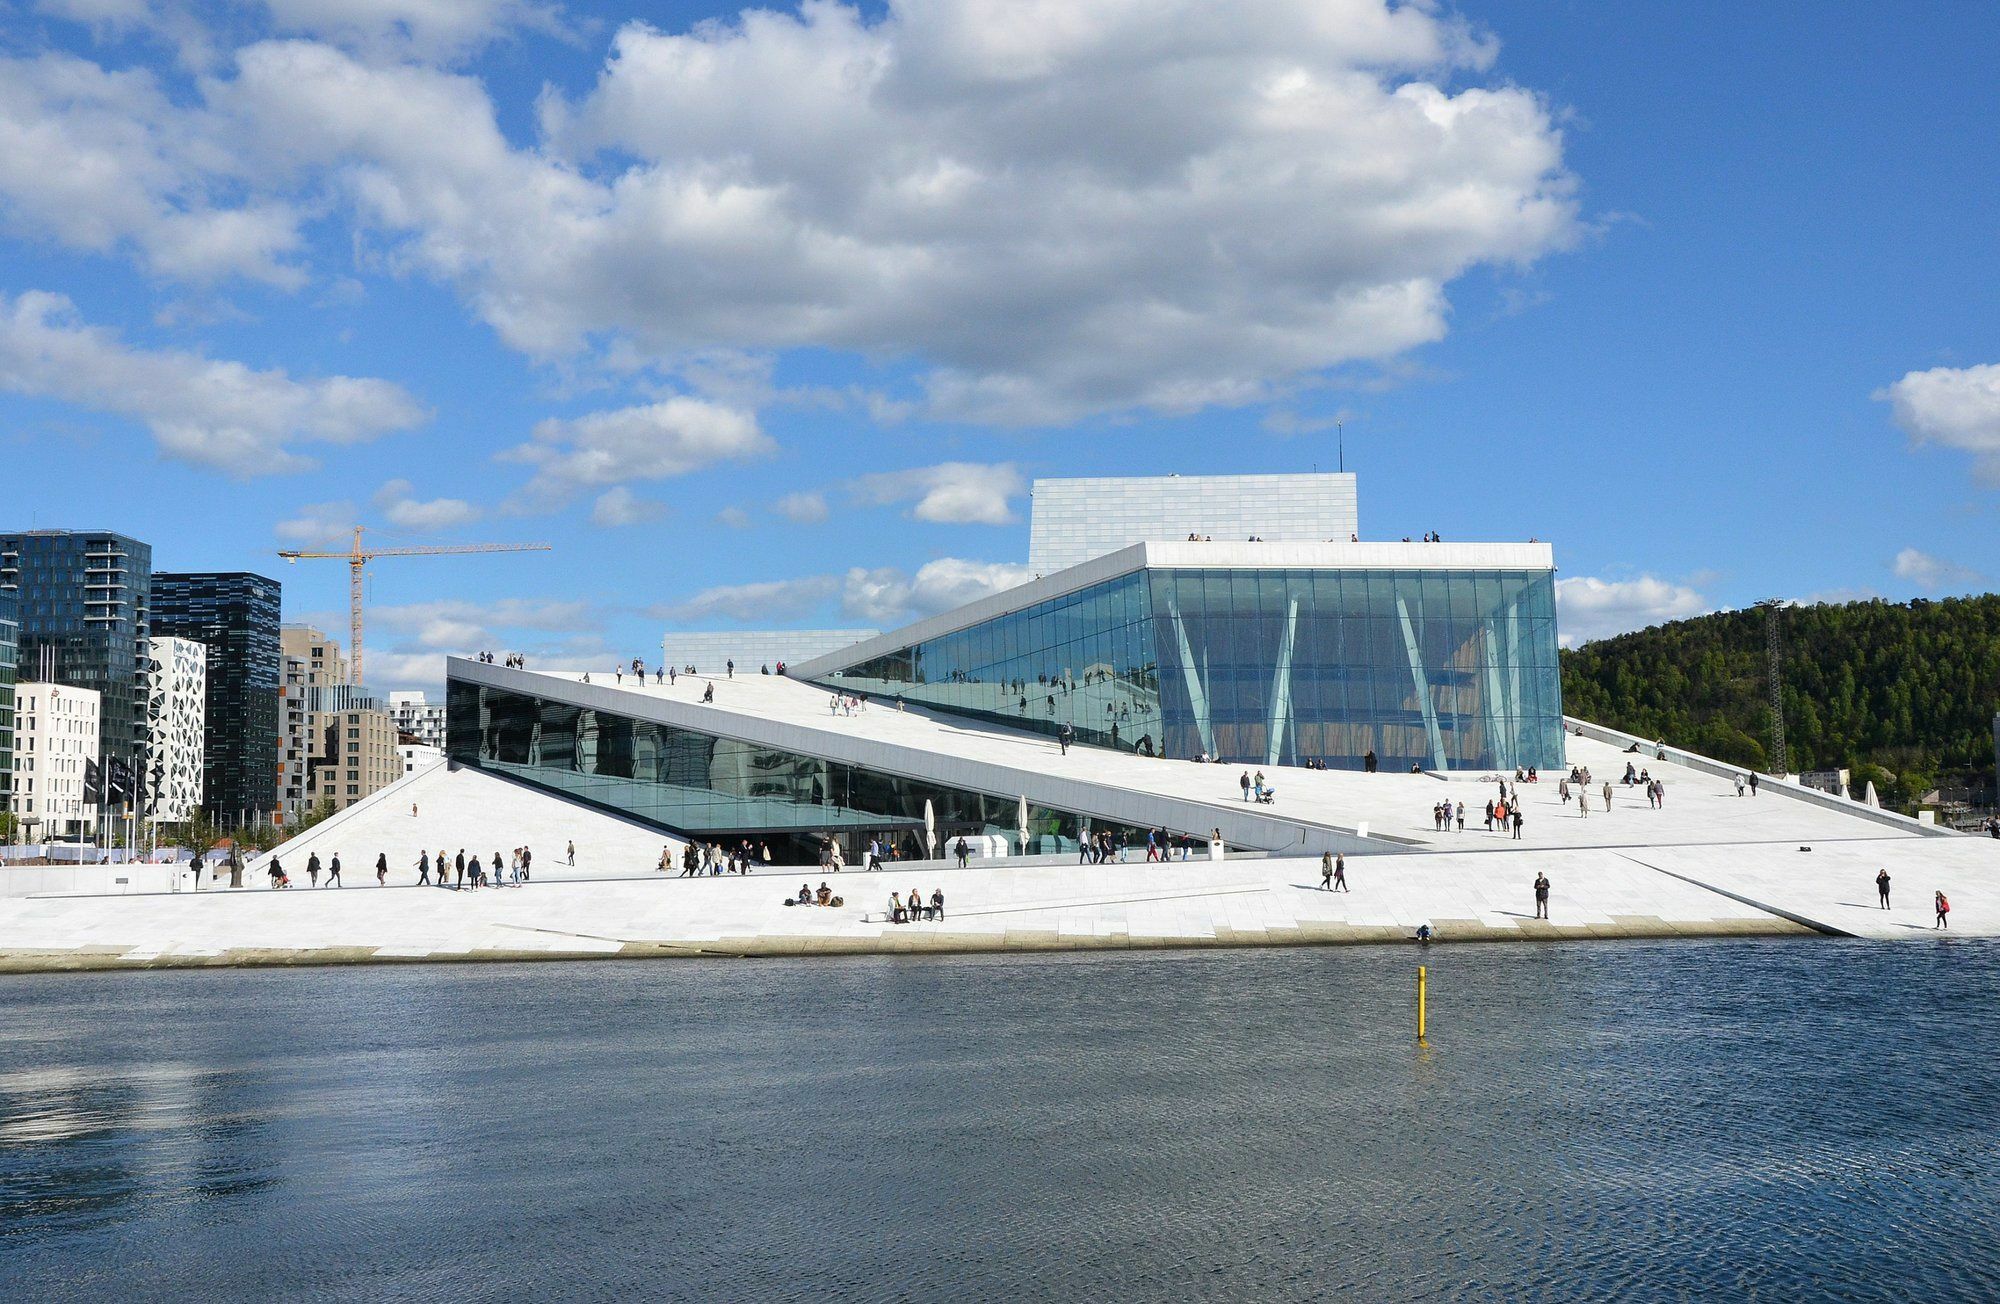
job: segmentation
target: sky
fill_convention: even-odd
[[[1999,7],[1846,6],[1624,5],[1541,0],[1389,5],[1375,0],[930,0],[753,7],[500,0],[0,0],[0,527],[113,528],[152,542],[157,569],[254,569],[284,581],[286,617],[345,631],[345,567],[278,559],[279,548],[341,548],[358,523],[380,547],[547,542],[552,552],[384,560],[370,568],[368,678],[379,688],[438,687],[444,653],[519,649],[546,666],[657,658],[663,628],[892,626],[1025,579],[1027,487],[1038,476],[1334,470],[1358,472],[1363,536],[1554,540],[1566,643],[1764,599],[1908,598],[1983,590],[2000,570],[2000,150]]]

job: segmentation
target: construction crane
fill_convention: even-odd
[[[364,571],[367,562],[380,557],[427,556],[552,550],[548,544],[483,544],[448,546],[394,547],[363,547],[363,527],[355,526],[353,548],[344,552],[292,550],[281,550],[278,555],[293,563],[301,559],[338,559],[347,561],[350,569],[351,678],[354,683],[363,683],[363,589]]]

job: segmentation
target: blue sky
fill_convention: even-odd
[[[110,526],[151,540],[161,568],[258,568],[285,580],[288,616],[343,624],[344,568],[277,561],[276,548],[326,544],[358,521],[382,544],[549,541],[552,554],[380,563],[371,582],[371,677],[384,686],[435,684],[442,652],[501,646],[583,665],[655,652],[662,626],[890,624],[1022,578],[1027,482],[1038,475],[1331,469],[1340,418],[1368,535],[1554,539],[1572,640],[1768,597],[1912,596],[1982,589],[2000,569],[2000,312],[1996,247],[1999,10],[1840,6],[1811,28],[1769,7],[1495,3],[1389,9],[1376,0],[1250,0],[1237,4],[963,0],[767,9],[420,0],[18,0],[0,7],[0,427],[9,526]]]

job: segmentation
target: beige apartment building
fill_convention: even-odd
[[[349,665],[339,641],[310,625],[292,624],[281,627],[281,643],[286,666],[282,727],[283,789],[287,816],[305,813],[328,801],[339,811],[403,776],[404,768],[396,720],[381,699],[367,688],[351,682]]]

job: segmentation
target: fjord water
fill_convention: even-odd
[[[806,961],[628,962],[66,975],[0,978],[0,1294],[8,1297],[905,1299],[1720,1298],[1992,1298],[2000,1294],[2000,944],[1799,941],[1367,948]],[[1431,967],[1431,1044],[1413,1044],[1411,991],[1419,958]]]

